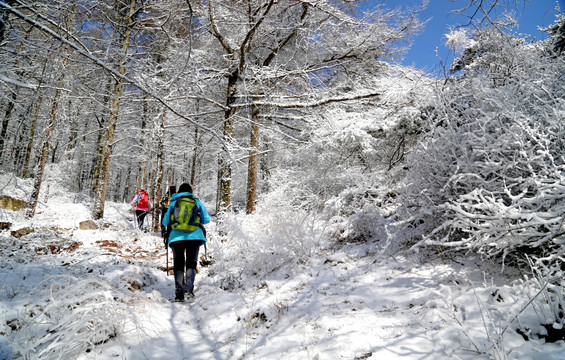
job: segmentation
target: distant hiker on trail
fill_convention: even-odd
[[[205,231],[203,225],[210,222],[210,216],[200,200],[196,199],[192,193],[192,188],[188,183],[183,183],[179,188],[178,193],[173,194],[171,198],[171,203],[163,219],[162,223],[165,227],[170,225],[171,230],[168,239],[168,243],[172,250],[174,261],[173,265],[175,282],[175,301],[184,301],[185,292],[190,299],[194,299],[194,284],[198,259],[199,247],[206,242]]]
[[[170,231],[170,225],[169,228],[168,230],[167,227],[162,224],[165,214],[169,207],[171,202],[171,197],[175,192],[176,194],[176,187],[174,186],[170,186],[168,192],[161,198],[159,203],[161,215],[161,235],[166,242],[168,240],[168,234]],[[166,243],[164,244],[167,245]]]
[[[135,195],[130,204],[135,208],[135,211],[137,222],[139,229],[142,229],[143,227],[145,217],[151,209],[152,205],[147,192],[143,189],[140,189],[136,195]]]

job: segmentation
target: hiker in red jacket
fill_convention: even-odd
[[[152,208],[152,205],[147,192],[143,189],[140,189],[136,195],[135,195],[130,204],[135,208],[135,212],[138,225],[140,230],[143,228],[144,220],[145,217]]]

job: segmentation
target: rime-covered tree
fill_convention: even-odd
[[[563,59],[553,57],[549,41],[528,44],[525,40],[492,28],[486,28],[475,32],[468,46],[473,46],[475,55],[466,62],[461,75],[451,78],[438,90],[429,127],[413,156],[403,200],[403,234],[418,245],[434,245],[458,249],[472,249],[490,256],[531,255],[556,260],[565,252],[563,246],[565,210],[563,180],[565,135],[562,124],[562,115],[556,110],[563,107],[565,88],[560,78],[565,66]]]
[[[555,23],[543,30],[549,35],[550,35],[553,46],[553,50],[554,50],[556,54],[561,55],[565,50],[565,16],[562,14],[558,14]]]

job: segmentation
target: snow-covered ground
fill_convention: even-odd
[[[493,265],[474,258],[422,261],[409,254],[386,255],[368,243],[330,246],[327,240],[304,263],[279,267],[271,273],[236,277],[224,275],[222,270],[247,268],[253,256],[222,256],[223,264],[213,255],[227,252],[238,237],[222,242],[212,235],[207,250],[214,264],[201,268],[196,284],[196,301],[192,304],[170,302],[174,295],[173,278],[165,272],[166,253],[159,234],[136,231],[127,204],[107,203],[105,217],[98,230],[79,230],[79,223],[90,218],[90,208],[85,203],[74,203],[75,196],[53,188],[48,200],[40,205],[33,221],[26,220],[21,212],[2,211],[0,221],[12,221],[12,229],[0,232],[0,359],[380,359],[523,359],[550,360],[565,359],[565,342],[547,343],[542,340],[525,341],[516,331],[517,324],[539,324],[538,314],[527,302],[535,296],[518,274],[493,277]],[[20,238],[12,237],[10,231],[30,226],[36,231]],[[19,189],[30,184],[4,187],[4,193],[20,198]]]

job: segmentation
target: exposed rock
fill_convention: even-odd
[[[0,207],[4,209],[13,211],[17,211],[21,210],[25,208],[27,204],[27,202],[5,195],[1,196],[0,197]]]
[[[82,230],[96,230],[99,228],[97,224],[92,220],[87,220],[79,223],[79,229]]]
[[[11,231],[11,236],[18,238],[19,238],[32,233],[35,231],[33,228],[25,227],[17,230]]]
[[[12,225],[12,223],[8,222],[0,222],[0,231],[9,229]]]

